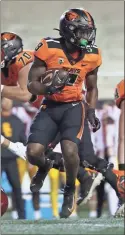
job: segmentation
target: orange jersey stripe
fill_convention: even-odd
[[[85,113],[84,104],[82,103],[81,102],[82,106],[82,122],[78,135],[77,133],[77,138],[80,139],[81,139],[83,133],[84,127],[84,123]]]

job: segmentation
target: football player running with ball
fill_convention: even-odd
[[[42,39],[36,48],[34,53],[35,57],[34,61],[29,73],[28,91],[34,95],[44,95],[45,99],[41,108],[35,118],[30,130],[30,135],[28,140],[27,153],[27,157],[30,163],[39,167],[37,174],[33,178],[31,184],[31,191],[37,192],[42,186],[45,178],[49,170],[52,166],[52,162],[46,159],[44,153],[48,144],[52,142],[59,130],[61,134],[61,145],[66,172],[66,184],[64,192],[64,199],[60,215],[61,218],[68,218],[74,209],[75,203],[74,197],[75,189],[75,180],[77,176],[79,164],[78,145],[82,136],[84,125],[85,108],[82,101],[83,97],[82,90],[83,82],[86,81],[87,93],[86,99],[88,104],[88,109],[87,111],[90,123],[95,129],[99,127],[94,111],[98,97],[97,80],[97,76],[98,68],[101,64],[101,59],[100,50],[94,45],[96,36],[96,29],[94,21],[91,15],[85,9],[70,9],[63,14],[60,20],[60,26],[59,30],[61,38],[56,39],[48,38]]]

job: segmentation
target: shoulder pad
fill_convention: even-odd
[[[61,47],[60,40],[57,38],[51,38],[49,37],[45,39],[48,46],[48,48],[56,48],[61,49]]]

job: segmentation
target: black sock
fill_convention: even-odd
[[[85,178],[88,178],[89,175],[88,172],[85,170],[86,169],[80,166],[78,172],[77,179],[79,180],[80,184],[85,183],[83,182],[87,179]]]
[[[73,193],[75,192],[75,184],[69,184],[71,185],[66,184],[64,190],[65,193],[70,193],[68,194]]]
[[[112,187],[116,192],[117,196],[119,196],[119,194],[117,186],[117,177],[113,172],[111,169],[107,169],[105,173],[104,171],[103,174],[106,180]]]
[[[125,171],[125,164],[119,164],[119,170],[121,171]]]

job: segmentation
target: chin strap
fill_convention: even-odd
[[[60,30],[56,28],[54,28],[52,29],[60,32]]]

